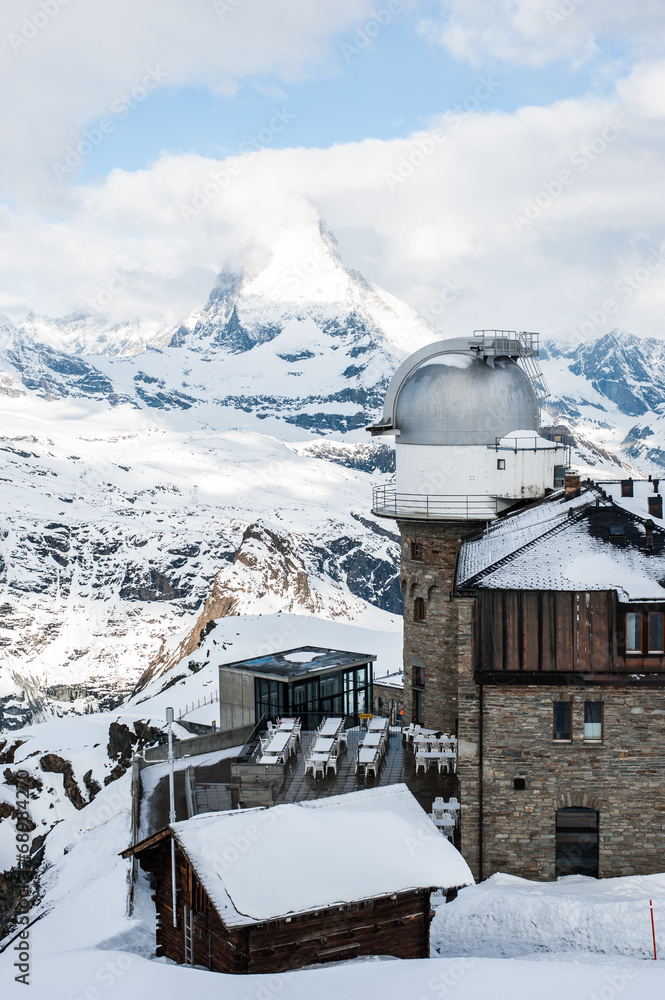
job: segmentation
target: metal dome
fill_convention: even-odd
[[[510,357],[495,357],[489,362],[472,355],[460,353],[443,353],[432,358],[409,375],[399,388],[396,401],[394,426],[399,432],[397,444],[434,445],[493,445],[497,439],[515,430],[539,430],[538,400],[527,375]]]

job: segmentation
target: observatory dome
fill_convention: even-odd
[[[399,432],[398,445],[493,445],[497,439],[515,430],[539,430],[539,418],[537,398],[527,375],[510,357],[497,357],[492,364],[473,355],[450,353],[436,356],[410,374],[399,389],[395,408],[395,425]]]

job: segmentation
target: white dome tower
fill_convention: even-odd
[[[567,448],[539,435],[539,400],[548,394],[537,362],[538,334],[480,330],[471,337],[437,342],[414,353],[398,369],[387,391],[382,419],[369,429],[373,435],[395,435],[396,482],[373,490],[373,513],[397,520],[401,536],[401,588],[404,595],[404,719],[453,733],[456,728],[460,671],[473,678],[474,665],[459,658],[470,657],[470,607],[454,596],[456,559],[463,536],[486,527],[488,522],[520,500],[541,497],[555,485],[555,468],[565,463]]]
[[[489,520],[518,500],[543,496],[554,484],[555,466],[563,464],[566,448],[539,435],[539,399],[547,394],[537,362],[538,334],[503,331],[480,331],[472,337],[436,342],[412,354],[397,371],[387,391],[381,422],[369,428],[373,435],[395,435],[396,479],[394,486],[375,489],[373,508],[379,516],[453,520]]]

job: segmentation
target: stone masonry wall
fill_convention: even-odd
[[[500,871],[535,879],[554,879],[556,809],[575,806],[599,811],[599,877],[609,877],[662,871],[665,858],[665,693],[662,689],[608,686],[573,688],[530,686],[484,686],[483,726],[483,878]],[[465,734],[468,753],[461,749],[459,770],[462,807],[462,851],[477,875],[478,835],[478,690],[474,701],[466,672],[460,678],[460,697],[464,703],[459,730]],[[552,741],[552,702],[573,695],[573,739],[569,744]],[[602,743],[583,741],[584,700],[602,700],[604,714]],[[526,779],[526,790],[518,791],[512,787],[515,776]]]
[[[426,672],[424,725],[454,733],[458,714],[458,602],[451,596],[458,553],[463,537],[481,526],[475,522],[437,522],[400,520],[401,546],[401,586],[404,597],[404,721],[408,724],[413,718],[413,666],[424,666]],[[422,597],[427,603],[426,621],[414,621],[414,601]],[[423,560],[412,559],[411,542],[420,542],[423,547]]]

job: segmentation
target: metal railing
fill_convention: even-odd
[[[259,746],[259,737],[262,731],[267,729],[268,716],[264,714],[258,721],[245,743],[237,758],[237,763],[247,763],[251,761],[255,754]]]
[[[206,694],[203,698],[191,703],[186,704],[185,708],[179,710],[178,721],[179,721],[187,715],[196,710],[219,701],[219,692],[211,692],[210,697]]]
[[[485,355],[506,355],[511,356],[516,353],[519,357],[537,357],[539,353],[539,333],[535,332],[506,330],[474,330],[472,336],[478,340],[478,347],[473,349],[478,350]]]
[[[562,452],[567,450],[568,446],[560,442],[555,442],[548,438],[544,438],[540,435],[535,433],[533,435],[516,437],[517,438],[501,437],[495,437],[495,444],[488,444],[486,448],[497,451],[535,451],[544,450],[551,451],[561,450]],[[542,444],[546,441],[547,445]]]
[[[393,486],[377,486],[373,488],[372,501],[373,513],[379,516],[440,520],[448,519],[481,520],[495,517],[498,509],[498,498],[486,496],[438,495],[426,494],[412,494],[397,492]]]

